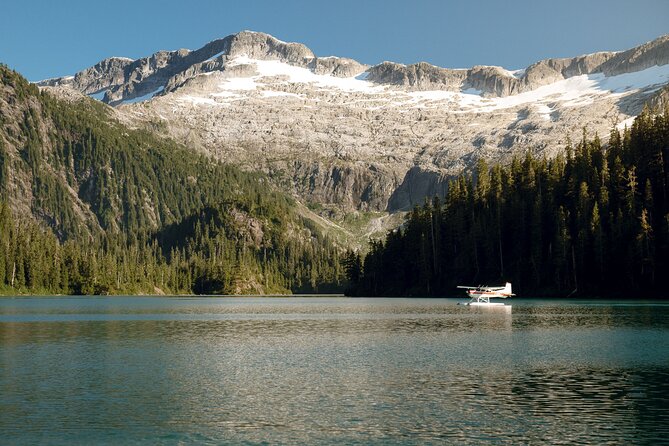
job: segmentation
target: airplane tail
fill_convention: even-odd
[[[504,294],[513,295],[512,291],[512,287],[511,283],[507,282],[506,283],[503,292]]]

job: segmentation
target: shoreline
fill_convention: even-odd
[[[177,299],[210,298],[328,298],[367,299],[393,299],[440,300],[444,299],[451,300],[468,300],[467,296],[350,296],[340,293],[305,293],[303,294],[249,294],[209,295],[187,294],[125,294],[103,295],[79,295],[57,294],[0,294],[0,300],[29,299],[70,298],[83,300],[105,298],[171,298]],[[514,302],[521,302],[537,300],[570,302],[589,301],[609,301],[613,300],[626,301],[669,301],[669,296],[663,296],[648,298],[617,296],[606,297],[602,296],[557,297],[545,296],[527,297],[515,297],[511,299],[496,299],[512,306]]]
[[[15,295],[5,294],[0,295],[0,299],[17,299],[40,298],[71,298],[86,299],[109,298],[125,298],[129,297],[138,298],[248,298],[270,298],[313,297],[323,298],[332,297],[349,297],[342,294],[330,293],[316,294],[274,294],[252,295],[239,294],[213,295],[181,294],[125,294],[103,295],[80,295],[58,294],[19,294]]]

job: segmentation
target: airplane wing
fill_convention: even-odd
[[[478,286],[457,286],[457,288],[464,289],[473,289],[483,291],[492,292],[499,291],[503,291],[505,287],[498,287]]]

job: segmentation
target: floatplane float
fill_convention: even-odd
[[[465,289],[468,296],[471,300],[465,303],[458,303],[460,305],[490,307],[501,306],[510,306],[500,302],[490,302],[490,298],[506,298],[514,296],[516,295],[512,293],[511,283],[507,282],[504,287],[476,286],[478,287],[464,286],[458,286],[459,289]]]

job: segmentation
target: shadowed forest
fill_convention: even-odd
[[[451,182],[444,200],[436,198],[411,212],[400,229],[390,232],[384,241],[372,241],[365,258],[354,252],[347,252],[344,262],[350,285],[347,294],[363,296],[441,296],[454,294],[456,285],[498,284],[507,281],[513,282],[514,291],[525,296],[566,296],[669,297],[665,282],[669,267],[669,110],[653,115],[647,108],[634,122],[632,127],[621,132],[614,128],[605,147],[597,136],[589,138],[584,129],[582,140],[576,144],[568,143],[563,155],[550,160],[529,155],[514,159],[510,165],[489,167],[482,159],[472,174],[465,174]]]

